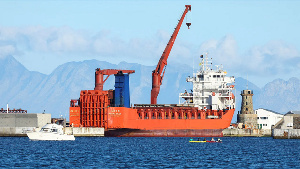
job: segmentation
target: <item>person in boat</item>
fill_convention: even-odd
[[[203,141],[206,141],[206,139],[205,137]]]
[[[217,141],[220,142],[222,141],[219,137]]]
[[[188,141],[193,141],[193,138],[192,138]]]
[[[200,139],[199,137],[197,141],[200,141]]]
[[[215,141],[213,137],[211,140],[211,141]]]

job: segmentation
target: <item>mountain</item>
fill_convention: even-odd
[[[11,56],[1,57],[0,60],[1,69],[0,74],[1,87],[0,88],[0,102],[1,106],[6,108],[6,104],[9,103],[10,107],[13,107],[17,109],[26,107],[31,100],[35,100],[36,95],[33,93],[36,93],[35,87],[36,89],[40,84],[47,76],[38,72],[29,71],[21,64]]]
[[[257,98],[257,102],[256,103],[258,107],[262,107],[268,109],[273,110],[280,113],[285,113],[291,110],[300,110],[300,81],[299,79],[294,77],[295,78],[290,78],[289,80],[285,81],[281,79],[277,79],[267,84],[262,88],[261,93]]]
[[[27,113],[41,113],[45,110],[46,113],[51,113],[53,118],[61,115],[68,118],[68,114],[69,104],[71,99],[78,99],[81,90],[93,90],[94,86],[94,74],[96,68],[107,69],[122,69],[135,70],[135,73],[130,75],[130,82],[131,104],[146,104],[150,103],[150,96],[152,76],[152,71],[156,67],[152,66],[146,66],[139,64],[122,62],[117,65],[102,61],[94,60],[90,60],[79,62],[71,62],[58,66],[49,76],[38,72],[29,71],[20,63],[11,56],[0,58],[0,63],[2,70],[0,73],[1,86],[0,91],[0,107],[5,108],[8,102],[10,108],[21,108],[29,111]],[[267,84],[261,89],[254,84],[242,78],[236,77],[236,111],[232,121],[235,122],[237,113],[240,109],[241,103],[241,91],[247,88],[254,91],[253,101],[254,103],[254,109],[261,108],[266,108],[281,113],[285,113],[290,110],[299,110],[300,106],[299,102],[300,90],[298,87],[300,82],[298,78],[292,78],[287,81],[277,79]],[[185,81],[187,76],[191,76],[193,72],[191,67],[187,65],[175,63],[169,63],[163,81],[158,99],[159,104],[179,103],[179,93],[192,89],[192,84]],[[114,76],[110,76],[104,85],[104,90],[110,89],[114,89]]]

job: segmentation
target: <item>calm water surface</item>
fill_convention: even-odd
[[[269,137],[259,138],[233,137],[235,138],[222,138],[223,143],[188,143],[189,138],[130,138],[76,137],[76,141],[31,141],[26,137],[0,137],[0,167],[3,168],[208,168],[300,168],[300,140],[277,140]]]

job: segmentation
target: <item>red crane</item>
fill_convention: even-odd
[[[191,5],[185,5],[185,9],[174,31],[163,53],[158,63],[156,68],[152,73],[152,81],[151,100],[151,104],[157,104],[157,96],[158,96],[164,75],[167,63],[167,60],[172,48],[176,38],[181,26],[186,14],[187,14],[188,11],[191,11]],[[189,29],[189,26],[192,24],[190,23],[186,23]]]

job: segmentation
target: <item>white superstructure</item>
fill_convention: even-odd
[[[51,124],[49,123],[42,127],[40,131],[39,132],[35,132],[27,133],[27,137],[28,136],[30,140],[43,140],[56,141],[71,140],[75,140],[75,139],[74,135],[70,135],[64,134],[63,130],[63,126],[55,124]]]
[[[231,109],[235,108],[235,99],[232,91],[234,87],[233,83],[235,82],[235,77],[226,77],[227,71],[223,70],[223,66],[216,65],[216,69],[213,70],[212,61],[208,59],[207,54],[204,58],[201,54],[200,71],[199,69],[196,74],[195,72],[193,77],[188,77],[186,80],[193,83],[193,89],[189,94],[186,90],[185,93],[179,93],[179,104],[186,104],[191,105],[191,104],[199,109],[209,109],[216,110]]]

